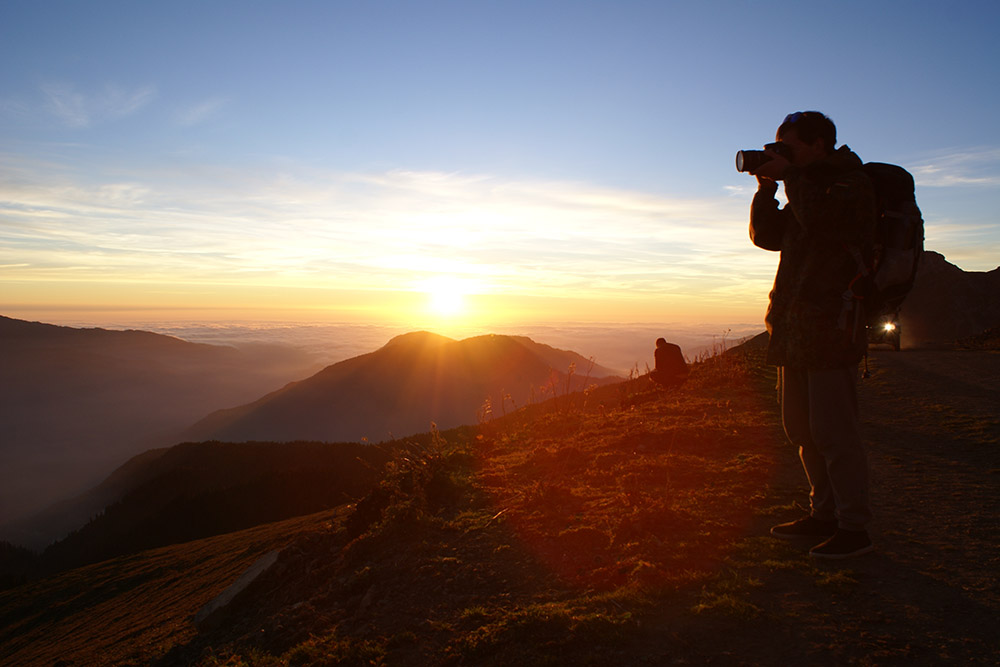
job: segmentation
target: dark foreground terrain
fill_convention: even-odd
[[[645,378],[552,400],[478,426],[423,437],[393,464],[380,487],[354,506],[82,567],[0,594],[0,664],[402,665],[613,664],[998,664],[1000,658],[996,619],[1000,616],[998,498],[1000,469],[1000,353],[980,350],[874,352],[869,362],[874,374],[861,388],[876,503],[875,553],[841,563],[814,562],[805,553],[810,545],[790,544],[767,537],[770,524],[798,517],[807,498],[798,460],[779,430],[772,374],[753,352],[718,356],[697,364],[687,385],[673,393],[652,388]],[[194,616],[263,555],[277,549],[276,562],[226,605],[196,624]]]

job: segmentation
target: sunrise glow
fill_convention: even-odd
[[[168,318],[182,312],[210,319],[387,322],[404,325],[549,322],[762,323],[778,256],[753,247],[745,228],[756,181],[733,168],[735,150],[760,147],[791,108],[813,103],[833,115],[841,138],[866,159],[902,163],[915,175],[927,229],[925,245],[967,270],[990,270],[997,265],[996,192],[1000,162],[992,134],[996,95],[990,86],[973,85],[944,112],[913,104],[906,96],[831,96],[826,80],[869,70],[848,58],[820,80],[806,60],[788,76],[802,85],[780,100],[751,87],[737,63],[746,35],[773,32],[775,16],[747,8],[724,17],[690,4],[689,30],[663,41],[662,27],[680,21],[671,2],[647,6],[645,20],[607,7],[574,8],[581,30],[526,33],[518,10],[474,3],[461,11],[440,13],[424,32],[411,29],[435,10],[411,8],[384,16],[366,6],[319,3],[296,14],[265,2],[231,21],[234,2],[201,6],[198,21],[169,3],[122,12],[96,6],[48,13],[28,3],[9,9],[0,23],[0,55],[6,63],[0,82],[0,314],[100,323],[108,312]],[[963,40],[934,71],[946,78],[922,80],[913,94],[953,86],[953,73],[984,54],[963,54],[964,45],[992,43],[986,35]],[[563,10],[539,8],[532,24],[562,26]],[[689,60],[698,64],[665,76],[661,63]],[[762,57],[783,58],[790,44],[768,45]],[[469,59],[437,59],[431,42]],[[880,46],[895,54],[906,48],[895,35]],[[137,48],[138,25],[159,27]],[[185,59],[177,60],[177,34],[185,35]],[[580,75],[601,72],[629,73],[626,77]]]
[[[470,314],[467,310],[467,295],[471,292],[473,283],[459,276],[441,275],[432,277],[422,281],[420,289],[425,296],[427,310],[431,315],[450,320],[459,319]]]

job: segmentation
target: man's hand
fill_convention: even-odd
[[[778,185],[775,180],[757,174],[758,192],[763,192],[772,196],[777,192]]]
[[[789,160],[769,148],[765,148],[764,153],[773,158],[750,173],[758,178],[758,183],[763,186],[762,178],[774,181],[779,181],[783,180],[785,172],[791,164]]]

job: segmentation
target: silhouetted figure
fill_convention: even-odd
[[[687,378],[689,370],[678,345],[669,343],[663,338],[657,338],[654,352],[655,368],[650,373],[650,379],[665,388],[681,386]]]
[[[814,557],[843,558],[868,552],[873,548],[866,528],[871,519],[867,454],[861,437],[856,386],[859,364],[867,345],[859,301],[843,297],[859,270],[854,248],[863,248],[874,239],[876,202],[872,182],[864,171],[862,160],[845,146],[836,149],[836,129],[831,120],[819,112],[800,112],[789,115],[778,129],[776,139],[783,150],[765,149],[770,159],[749,172],[757,177],[758,187],[750,209],[750,237],[756,246],[781,253],[765,321],[769,332],[768,362],[779,367],[783,427],[789,440],[798,450],[810,487],[810,514],[798,520],[772,527],[772,536],[820,542],[809,551]],[[783,181],[788,204],[781,208],[775,196],[778,181]]]

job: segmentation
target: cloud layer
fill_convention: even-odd
[[[746,201],[724,196],[712,200],[678,199],[599,187],[584,183],[503,181],[488,176],[408,171],[348,173],[209,168],[132,175],[128,180],[93,179],[72,169],[5,157],[0,256],[4,277],[25,280],[105,280],[249,284],[364,289],[416,290],[431,277],[447,276],[473,283],[485,293],[547,297],[570,295],[598,298],[655,299],[673,295],[722,304],[765,295],[776,258],[752,248],[746,236]]]

